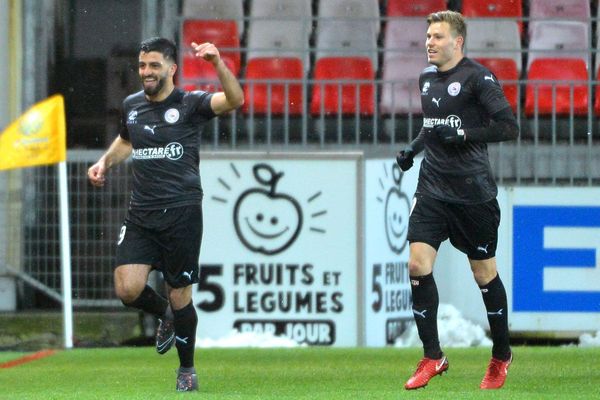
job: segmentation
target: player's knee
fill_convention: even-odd
[[[117,297],[121,300],[124,305],[127,305],[132,303],[138,298],[142,291],[144,287],[137,287],[140,285],[137,285],[125,282],[118,282],[115,286],[115,290]]]
[[[497,274],[496,270],[478,269],[474,270],[473,271],[473,275],[475,280],[478,285],[482,286],[487,284],[495,278]]]
[[[415,259],[410,259],[408,263],[409,276],[415,277],[418,276],[427,275],[427,272],[424,267],[423,264]]]

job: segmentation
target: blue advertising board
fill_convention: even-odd
[[[515,205],[513,209],[513,312],[571,312],[600,313],[600,255],[600,207],[591,206]]]

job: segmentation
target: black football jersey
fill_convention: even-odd
[[[467,142],[460,145],[444,145],[431,130],[436,125],[445,124],[460,129],[487,127],[490,123],[490,116],[509,106],[496,77],[487,69],[478,63],[464,57],[452,70],[441,72],[434,66],[427,67],[420,75],[419,82],[423,115],[424,155],[420,170],[417,191],[443,201],[466,204],[483,203],[497,196],[497,187],[491,170],[486,143],[469,142],[467,133]]]
[[[177,87],[163,102],[149,102],[142,91],[131,95],[124,100],[120,136],[132,144],[133,189],[129,206],[138,208],[155,209],[174,207],[199,203],[202,198],[202,191],[199,172],[200,135],[203,123],[215,116],[210,105],[212,94],[200,91],[186,92]]]

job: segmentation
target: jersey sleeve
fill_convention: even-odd
[[[483,67],[477,74],[475,78],[477,82],[475,82],[479,100],[482,105],[487,111],[490,116],[510,106],[496,77],[493,73]]]
[[[123,139],[129,141],[130,141],[130,138],[127,123],[127,114],[125,108],[125,104],[123,104],[121,108],[121,124],[119,132],[119,136]]]
[[[190,93],[193,98],[195,106],[196,113],[208,119],[215,117],[216,115],[212,109],[211,104],[211,99],[213,95],[212,93],[201,91],[195,91]]]

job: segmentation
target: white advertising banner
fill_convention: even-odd
[[[360,175],[362,154],[313,154],[221,153],[215,156],[201,155],[201,172],[204,195],[203,207],[204,233],[200,258],[200,281],[193,295],[199,316],[197,337],[216,339],[226,336],[233,330],[284,335],[298,342],[313,345],[356,346],[358,342],[358,274],[362,251],[358,240],[360,207]]]
[[[413,321],[411,292],[408,273],[409,246],[407,240],[409,214],[418,178],[418,173],[421,159],[416,160],[414,166],[408,172],[401,172],[394,159],[370,159],[365,162],[365,188],[364,195],[365,225],[364,299],[365,345],[370,346],[383,346],[394,343],[396,338],[405,330],[407,323]]]

